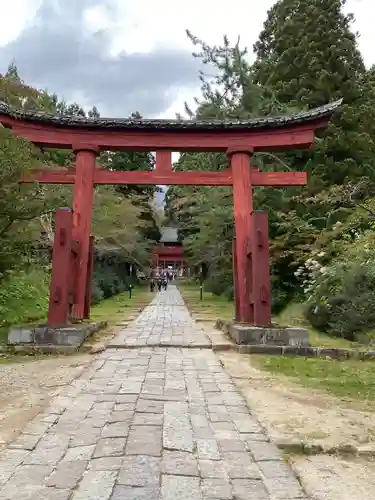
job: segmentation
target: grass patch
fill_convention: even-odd
[[[27,272],[16,273],[2,283],[0,291],[0,344],[6,344],[9,328],[12,326],[32,324],[38,322],[45,322],[47,318],[49,295],[49,275],[41,267]],[[112,326],[121,320],[125,321],[136,313],[150,302],[153,296],[146,286],[137,286],[132,291],[132,298],[129,300],[129,293],[125,292],[102,301],[91,308],[91,321],[107,321],[109,326]]]
[[[178,286],[179,290],[190,311],[204,319],[215,321],[216,319],[231,320],[234,318],[234,302],[230,302],[224,297],[215,295],[210,292],[204,291],[202,301],[200,300],[199,285],[195,284],[180,283]],[[279,314],[273,318],[274,323],[283,326],[299,326],[308,329],[310,344],[315,347],[347,348],[360,349],[367,347],[359,342],[352,342],[340,337],[335,337],[329,336],[312,328],[303,315],[303,304],[292,303]]]
[[[186,304],[190,311],[204,320],[215,322],[218,319],[231,320],[234,316],[234,303],[229,301],[224,297],[215,295],[210,292],[203,290],[203,296],[201,301],[200,298],[200,288],[199,284],[178,283],[178,288]]]
[[[291,378],[307,388],[323,389],[330,393],[340,397],[347,397],[364,401],[373,402],[375,397],[375,372],[373,363],[354,360],[337,361],[318,358],[314,358],[266,356],[251,356],[251,363],[274,374],[281,374]]]
[[[127,320],[136,314],[151,301],[154,296],[154,294],[150,292],[148,286],[139,286],[132,289],[132,298],[129,298],[129,293],[125,292],[101,301],[100,303],[92,307],[91,312],[91,321],[95,322],[102,321],[107,321],[109,326],[113,326],[118,322]]]
[[[41,267],[36,267],[27,271],[21,271],[13,273],[1,283],[0,292],[0,343],[6,343],[8,330],[10,326],[15,325],[27,324],[39,321],[45,321],[48,309],[49,283],[49,275],[47,271]]]

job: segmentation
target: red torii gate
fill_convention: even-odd
[[[14,110],[0,101],[0,124],[11,129],[14,135],[26,138],[37,146],[47,148],[70,149],[76,153],[75,170],[41,170],[22,182],[74,184],[74,196],[71,234],[66,235],[70,221],[63,227],[60,244],[67,239],[74,242],[73,249],[77,258],[74,291],[74,317],[79,320],[88,317],[90,272],[92,253],[90,242],[94,185],[113,184],[233,186],[235,230],[236,235],[233,254],[237,321],[251,324],[266,325],[270,323],[270,308],[268,262],[267,222],[265,215],[253,213],[252,186],[298,186],[307,184],[306,172],[262,172],[250,167],[252,153],[259,151],[274,151],[311,147],[317,130],[326,128],[332,115],[342,102],[338,101],[315,109],[287,116],[267,117],[245,120],[221,121],[200,121],[63,117],[40,112]],[[123,151],[156,151],[156,167],[154,171],[110,171],[96,167],[96,157],[102,150]],[[173,152],[201,151],[226,152],[232,167],[219,172],[172,172],[171,152]],[[49,324],[56,324],[67,318],[68,290],[62,291],[56,284],[53,273],[50,298]],[[253,283],[262,285],[262,290],[253,290]],[[59,272],[69,273],[67,267]],[[61,313],[54,314],[57,307]]]

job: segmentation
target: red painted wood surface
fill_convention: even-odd
[[[235,321],[239,321],[239,301],[240,301],[238,293],[238,278],[237,274],[238,270],[237,267],[236,246],[236,241],[234,237],[232,244],[232,258],[233,280],[233,290],[235,309]]]
[[[181,245],[177,246],[158,246],[154,247],[154,252],[158,255],[174,256],[181,257],[183,254],[183,247],[184,246]]]
[[[252,186],[268,186],[272,187],[281,186],[302,186],[307,184],[307,172],[255,172],[252,169]]]
[[[156,151],[156,162],[155,169],[157,174],[167,174],[172,172],[172,152],[170,151],[158,150],[160,151]]]
[[[87,281],[89,266],[90,237],[92,218],[94,175],[96,159],[96,152],[87,150],[76,150],[76,168],[73,203],[73,239],[79,241],[79,270],[76,283],[74,311],[74,317],[79,320],[83,319],[85,314],[85,301]]]
[[[74,184],[75,178],[75,172],[63,171],[64,170],[44,169],[40,170],[21,178],[21,183],[29,183],[36,182],[50,184]]]
[[[109,171],[96,169],[94,175],[94,184],[119,184],[160,185],[184,185],[227,186],[232,185],[233,182],[231,169],[227,169],[221,172],[172,172],[168,174],[160,174],[154,171]],[[307,184],[307,172],[262,172],[252,169],[252,184],[255,186],[301,186]],[[41,171],[21,180],[25,183],[38,181],[44,183],[74,184],[75,174],[70,172],[53,171],[49,170]]]
[[[68,322],[69,306],[70,272],[72,236],[73,218],[71,209],[56,210],[55,227],[55,233],[52,258],[52,271],[49,302],[48,317],[48,326],[54,326],[63,325]]]
[[[70,266],[67,272],[69,275],[69,318],[71,321],[74,317],[74,304],[76,303],[77,291],[77,283],[79,278],[80,270],[80,245],[78,241],[72,239],[71,246],[71,257]]]
[[[253,294],[252,298],[254,314],[254,324],[257,326],[270,326],[271,322],[271,293],[270,276],[269,253],[268,230],[268,216],[266,212],[262,211],[257,211],[252,214],[253,222],[252,253],[253,257]]]
[[[94,267],[94,244],[95,240],[94,236],[90,236],[89,256],[88,259],[88,268],[86,284],[85,302],[84,319],[89,319],[90,317],[91,300],[92,294],[92,278]]]
[[[239,152],[231,154],[231,162],[233,174],[233,192],[236,245],[237,275],[238,299],[238,322],[253,324],[253,312],[251,302],[252,289],[251,256],[248,256],[249,241],[251,233],[251,214],[253,210],[250,159],[250,153]]]
[[[142,171],[112,172],[101,170],[95,172],[95,184],[123,184],[178,185],[203,185],[208,186],[213,185],[224,186],[232,184],[232,171],[230,169],[220,172],[173,172],[160,174],[157,172]]]
[[[164,149],[178,152],[193,151],[216,151],[226,152],[229,147],[239,150],[269,151],[296,148],[307,148],[313,142],[316,130],[327,126],[329,119],[319,120],[307,124],[263,130],[250,129],[236,130],[214,130],[210,131],[194,130],[175,131],[171,130],[128,130],[76,128],[58,127],[27,122],[23,122],[16,119],[7,119],[8,123],[12,128],[14,134],[25,138],[39,146],[63,149],[72,149],[75,143],[84,143],[86,147],[98,147],[102,150],[137,151],[153,151]],[[0,123],[4,119],[0,115]]]

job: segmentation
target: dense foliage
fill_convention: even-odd
[[[262,31],[254,47],[256,60],[250,65],[247,50],[224,37],[223,43],[212,47],[188,32],[189,37],[198,50],[195,54],[207,66],[207,72],[201,74],[202,96],[196,99],[197,110],[193,112],[186,104],[188,118],[244,118],[258,115],[281,114],[315,107],[343,97],[343,104],[326,131],[319,135],[310,151],[292,151],[282,154],[254,154],[253,165],[263,170],[281,170],[308,171],[309,181],[307,188],[256,188],[254,196],[255,208],[268,211],[271,246],[273,298],[273,309],[275,313],[292,301],[308,300],[307,315],[311,322],[330,333],[350,337],[374,327],[371,304],[375,302],[372,261],[355,252],[347,261],[348,249],[358,244],[355,235],[368,231],[370,240],[373,234],[369,224],[369,213],[359,205],[371,202],[374,191],[375,155],[375,68],[366,69],[357,45],[356,36],[351,30],[353,17],[343,13],[344,0],[279,0],[269,11]],[[231,241],[233,237],[233,202],[230,190],[225,188],[173,188],[169,189],[167,197],[167,215],[178,220],[193,265],[205,260],[209,267],[207,285],[214,293],[232,295],[231,260]],[[183,170],[220,170],[228,166],[227,158],[220,154],[186,154],[180,156],[177,168]],[[328,272],[310,280],[307,295],[305,269],[316,255],[323,253],[323,266]]]
[[[15,303],[11,298],[25,295],[26,303],[29,296],[40,297],[49,279],[50,257],[54,228],[54,212],[57,207],[72,206],[72,187],[59,185],[19,184],[20,179],[35,169],[72,166],[74,162],[74,156],[71,151],[49,150],[39,150],[27,141],[14,136],[5,127],[0,127],[0,280],[2,293],[0,297],[0,324],[7,323]],[[95,188],[92,232],[96,239],[94,285],[93,301],[97,301],[124,290],[136,279],[135,270],[148,265],[150,249],[159,238],[159,231],[155,221],[152,203],[155,192],[155,187],[137,187],[115,188],[102,186]],[[29,87],[20,78],[16,66],[12,64],[5,75],[0,75],[0,99],[17,108],[48,111],[56,114],[86,116],[85,111],[76,103],[69,104],[46,92]],[[153,168],[153,156],[147,153],[113,153],[105,152],[97,159],[101,166],[113,170],[149,170]],[[99,116],[99,111],[94,106],[86,115]],[[36,301],[44,308],[47,295],[42,299]],[[40,282],[33,287],[31,280],[37,276]],[[31,275],[32,268],[39,270]],[[39,312],[39,307],[35,302],[35,309]]]

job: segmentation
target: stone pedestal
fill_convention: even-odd
[[[106,326],[106,322],[98,322],[100,323],[73,325],[65,325],[54,327],[50,327],[46,325],[31,326],[25,327],[12,327],[8,334],[8,345],[15,346],[32,346],[39,347],[44,346],[57,347],[66,346],[79,348],[87,338],[95,332]]]
[[[263,345],[286,346],[301,346],[305,347],[309,346],[308,332],[307,329],[296,327],[259,327],[233,322],[218,320],[216,323],[216,327],[225,333],[230,335],[236,344],[241,345]]]

